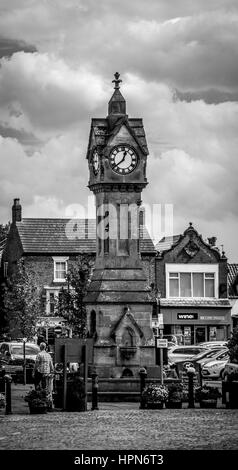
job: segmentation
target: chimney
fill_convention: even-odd
[[[12,223],[20,222],[22,219],[22,208],[20,204],[20,200],[19,198],[15,198],[14,201],[12,208]]]
[[[211,247],[215,247],[216,245],[217,238],[213,236],[213,237],[208,238],[208,242]]]

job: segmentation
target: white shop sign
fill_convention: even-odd
[[[156,344],[157,348],[168,348],[168,340],[166,339],[157,338],[157,340]]]

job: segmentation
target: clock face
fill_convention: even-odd
[[[119,145],[113,149],[110,155],[110,163],[111,167],[116,173],[124,175],[127,174],[131,173],[136,167],[138,162],[138,158],[136,153],[135,152],[130,146],[126,145]]]
[[[99,156],[97,150],[95,149],[93,153],[92,160],[93,169],[95,176],[98,173],[99,169]]]

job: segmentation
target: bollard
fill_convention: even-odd
[[[194,384],[195,368],[193,367],[189,367],[187,371],[188,379],[188,408],[193,408],[195,407],[194,400]]]
[[[92,381],[92,405],[91,410],[98,410],[98,376],[96,372],[96,370],[95,370],[91,373]]]
[[[143,389],[144,391],[146,381],[147,373],[146,369],[143,367],[142,367],[139,372],[140,376],[140,409],[145,409],[145,401],[142,394],[143,394]]]
[[[11,386],[12,378],[11,376],[6,374],[4,377],[5,383],[5,390],[6,406],[5,413],[6,415],[11,414],[12,414],[11,397]]]

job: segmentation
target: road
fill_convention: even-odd
[[[80,413],[66,412],[55,412],[44,415],[17,414],[6,416],[0,414],[0,449],[11,449],[28,450],[32,449],[57,450],[61,449],[76,450],[82,449],[93,450],[127,449],[154,450],[162,449],[213,450],[238,449],[238,410],[227,410],[223,408],[212,410],[205,409],[159,410],[138,410],[138,403],[130,404],[105,404],[100,405],[101,410]]]

